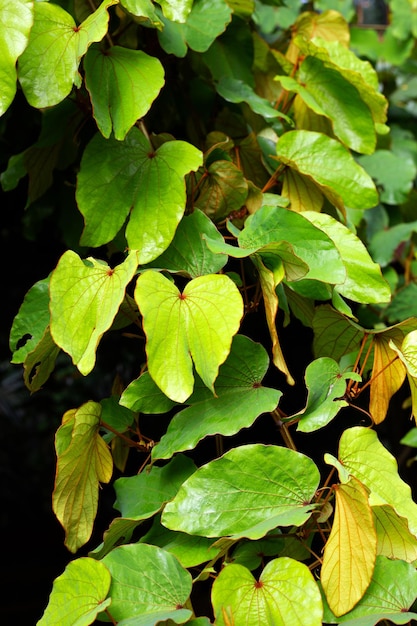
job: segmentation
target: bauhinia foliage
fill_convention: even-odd
[[[92,537],[101,487],[113,479],[115,516],[100,544],[75,557],[55,582],[39,626],[85,626],[97,620],[125,626],[172,624],[241,626],[346,624],[368,626],[384,621],[402,625],[417,619],[417,504],[374,427],[385,421],[392,396],[405,384],[409,387],[411,415],[417,416],[416,196],[412,185],[417,173],[415,40],[417,25],[412,1],[390,2],[388,26],[380,33],[362,28],[351,2],[320,1],[306,5],[301,0],[112,0],[0,1],[0,111],[6,125],[19,97],[40,123],[39,137],[18,154],[12,153],[0,181],[7,192],[28,176],[27,210],[36,224],[44,197],[65,198],[63,237],[67,248],[48,277],[41,277],[26,295],[10,332],[12,362],[23,364],[26,386],[35,393],[68,358],[86,381],[85,401],[66,410],[54,441],[57,459],[53,509],[65,531],[65,545],[74,554]],[[114,381],[105,398],[97,397],[88,379],[100,370],[100,351],[110,336],[130,342],[128,367],[113,363]],[[296,443],[333,423],[341,434],[324,456]],[[288,413],[286,399],[294,383],[301,389],[298,405]],[[303,324],[313,349],[293,339]],[[300,367],[283,340],[295,326],[290,350],[299,353]],[[267,419],[274,425],[274,438],[261,434]],[[195,599],[195,590],[208,594],[203,610]],[[404,442],[417,448],[416,431],[411,429]],[[347,406],[355,422],[344,422]]]

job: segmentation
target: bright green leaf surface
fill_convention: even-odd
[[[13,3],[8,0],[0,0],[0,22],[2,26],[0,33],[0,116],[3,115],[13,101],[16,91],[16,61],[23,52],[27,44],[31,27],[33,23],[33,11],[34,4],[33,0],[15,0]]]
[[[139,263],[148,263],[160,255],[170,244],[184,212],[186,199],[184,176],[192,170],[197,170],[202,163],[202,155],[194,146],[182,141],[170,141],[162,144],[156,152],[138,128],[133,128],[122,143],[112,139],[106,140],[98,133],[91,141],[84,152],[78,177],[77,202],[85,221],[82,244],[98,246],[111,240],[122,227],[132,207],[126,234],[129,247],[138,250]]]
[[[310,363],[306,370],[305,379],[308,390],[308,395],[306,407],[299,413],[300,419],[297,429],[303,432],[311,432],[320,428],[326,425],[337,415],[341,408],[347,406],[347,402],[339,399],[344,396],[346,389],[346,379],[350,376],[341,374],[339,365],[331,358],[323,357]]]
[[[227,102],[239,103],[243,102],[247,103],[254,112],[262,116],[266,119],[283,118],[292,125],[292,121],[285,115],[276,109],[264,98],[258,96],[250,86],[237,79],[225,77],[220,80],[216,86],[218,92]]]
[[[169,399],[159,388],[153,380],[148,372],[144,372],[139,378],[133,381],[129,385],[124,391],[120,399],[120,403],[133,411],[149,414],[156,414],[165,413],[175,406],[175,402]]]
[[[99,482],[108,483],[112,477],[113,464],[111,455],[107,445],[99,434],[101,408],[99,404],[89,401],[73,413],[71,440],[66,436],[65,445],[60,440],[60,429],[68,430],[68,426],[64,423],[57,432],[56,447],[58,458],[54,493],[53,498],[53,510],[67,533],[65,543],[69,550],[73,552],[86,543],[90,537],[97,509]]]
[[[230,350],[232,339],[238,330],[243,311],[243,303],[239,291],[232,281],[225,275],[209,275],[197,278],[188,283],[182,294],[172,282],[157,272],[150,270],[144,273],[138,278],[135,290],[135,298],[143,316],[143,324],[147,339],[146,348],[150,375],[165,394],[174,401],[185,402],[192,392],[194,380],[192,366],[193,361],[198,373],[207,387],[212,388],[218,373],[218,368],[225,360]]]
[[[401,560],[392,561],[383,556],[378,556],[371,582],[363,597],[358,603],[353,610],[341,617],[337,618],[333,615],[325,602],[324,607],[324,622],[329,624],[336,623],[343,623],[349,626],[372,626],[381,620],[386,619],[398,624],[405,624],[417,617],[416,613],[407,613],[417,596],[417,572],[413,566]]]
[[[407,369],[407,371],[412,377],[417,378],[417,330],[414,330],[407,334],[403,341],[401,346],[401,350],[396,350]]]
[[[185,604],[191,591],[192,583],[190,574],[182,568],[177,559],[168,552],[158,547],[140,543],[117,547],[101,561],[109,569],[112,576],[112,581],[110,589],[110,596],[112,600],[111,611],[113,618],[118,621],[137,616],[142,618],[146,615],[157,623],[160,615],[167,612],[180,611],[181,620],[177,623],[183,623],[191,617],[191,611],[180,608]]]
[[[397,515],[392,507],[386,505],[381,506],[375,506],[372,508],[377,536],[378,541],[377,550],[377,554],[386,556],[391,559],[401,559],[408,562],[412,562],[417,560],[417,538],[411,534],[408,528],[407,520]]]
[[[410,487],[399,477],[396,460],[379,441],[374,431],[363,427],[353,427],[345,430],[341,437],[339,447],[339,459],[347,470],[367,487],[370,491],[370,505],[379,505],[388,504],[392,506],[398,515],[407,519],[409,524],[409,528],[413,535],[417,537],[417,504],[412,500]]]
[[[40,342],[49,323],[50,318],[49,307],[49,277],[34,284],[27,293],[19,310],[14,320],[10,333],[10,348],[13,353],[12,363],[22,363],[28,355],[36,346]]]
[[[227,565],[220,573],[214,583],[212,591],[212,601],[217,625],[224,626],[231,624],[253,626],[263,626],[270,624],[276,626],[295,626],[299,624],[306,626],[321,626],[323,610],[320,592],[309,569],[303,564],[286,557],[269,561],[257,582],[249,570],[242,566],[235,564]]]
[[[176,494],[181,485],[196,469],[194,463],[184,455],[179,455],[162,468],[153,466],[150,472],[144,472],[134,476],[120,478],[114,483],[117,499],[114,505],[121,513],[122,517],[139,520],[151,517],[160,510],[164,503],[172,499]]]
[[[92,46],[87,53],[84,62],[86,85],[92,101],[94,117],[103,136],[108,138],[113,130],[116,140],[123,140],[137,119],[142,118],[148,111],[164,84],[164,70],[159,60],[139,50],[135,50],[114,46],[105,52],[98,47]]]
[[[157,14],[155,5],[153,4],[151,0],[121,0],[120,4],[128,11],[133,15],[147,19],[152,26],[159,29],[163,28],[163,25],[159,18]]]
[[[118,626],[154,626],[158,624],[164,625],[181,624],[185,623],[190,624],[189,619],[191,612],[187,609],[168,610],[154,611],[146,615],[142,615],[124,619],[118,622]]]
[[[193,6],[193,0],[160,0],[159,4],[161,5],[164,14],[166,18],[172,21],[179,22],[185,22],[191,11]]]
[[[411,158],[397,155],[390,151],[386,150],[378,150],[374,154],[360,157],[358,161],[379,186],[381,201],[391,205],[395,205],[403,203],[407,198],[408,194],[411,190],[417,173],[417,169]]]
[[[162,514],[162,524],[170,529],[210,537],[228,536],[258,539],[278,525],[301,525],[310,517],[313,506],[307,504],[313,497],[319,481],[319,473],[313,461],[302,454],[282,447],[253,444],[232,449],[223,456],[199,468],[182,486],[173,501],[167,504]]]
[[[321,229],[331,238],[338,250],[346,269],[346,281],[337,287],[337,291],[342,295],[357,302],[368,303],[377,303],[390,302],[391,294],[389,286],[382,276],[380,266],[373,261],[361,240],[345,226],[327,214],[307,211],[302,214],[317,227]]]
[[[327,196],[329,191],[342,199],[344,204],[352,208],[363,209],[370,208],[378,204],[378,195],[372,179],[354,160],[350,153],[337,141],[323,134],[311,131],[298,130],[285,133],[279,140],[277,146],[277,156],[280,161],[312,179]]]
[[[55,579],[48,605],[41,619],[37,622],[37,626],[54,626],[58,624],[62,626],[88,626],[93,623],[97,615],[111,604],[111,598],[106,599],[110,587],[111,577],[108,569],[103,563],[87,557],[82,557],[69,563],[63,573]]]
[[[126,286],[133,277],[137,267],[137,252],[131,252],[123,263],[112,269],[105,263],[90,257],[84,261],[74,252],[68,250],[61,258],[51,277],[50,285],[51,333],[56,344],[69,354],[81,373],[86,376],[94,367],[96,348],[104,332],[109,329],[124,298]]]
[[[78,68],[81,58],[86,52],[91,43],[100,41],[106,33],[109,18],[107,10],[111,5],[116,4],[119,0],[104,0],[98,9],[93,13],[78,27],[74,21],[71,15],[58,5],[46,2],[35,2],[34,9],[34,23],[30,32],[28,45],[19,60],[18,77],[28,102],[33,106],[40,108],[55,105],[64,99],[70,92],[74,83],[79,86],[81,81],[78,72]]]
[[[233,435],[243,428],[248,428],[260,414],[275,410],[282,393],[278,390],[262,387],[261,383],[269,363],[268,355],[262,346],[241,335],[237,335],[234,339],[229,357],[220,368],[215,384],[216,395],[196,403],[175,415],[169,425],[167,432],[152,450],[152,459],[169,458],[176,452],[193,449],[201,439],[209,435],[220,434],[227,436]]]
[[[150,265],[159,269],[165,269],[171,272],[179,272],[193,278],[212,273],[218,273],[228,261],[223,255],[213,253],[206,244],[206,237],[219,243],[225,242],[223,238],[211,220],[202,212],[196,209],[192,214],[183,217],[177,229],[173,240],[168,249]]]

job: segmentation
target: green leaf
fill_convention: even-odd
[[[203,183],[199,186],[199,193],[194,203],[194,207],[198,208],[215,221],[220,221],[234,211],[239,210],[244,205],[248,195],[248,184],[242,172],[239,168],[229,161],[223,160],[219,160],[211,164],[204,173]]]
[[[55,579],[47,607],[41,619],[37,622],[37,626],[53,626],[57,624],[64,626],[87,626],[95,621],[96,616],[111,604],[111,598],[106,599],[110,586],[111,579],[110,572],[104,564],[91,558],[83,557],[69,563],[63,573]]]
[[[417,286],[414,282],[410,282],[394,294],[391,302],[384,312],[384,315],[389,323],[393,324],[393,323],[398,322],[411,316],[417,316]]]
[[[417,231],[417,221],[405,223],[399,223],[391,228],[378,230],[371,240],[370,245],[370,252],[377,263],[384,267],[390,263],[394,259],[395,251],[401,243],[409,240],[412,234]]]
[[[401,204],[406,201],[407,197],[413,186],[414,180],[417,174],[417,169],[412,159],[403,155],[399,156],[388,150],[377,150],[374,154],[359,157],[358,162],[367,172],[374,179],[380,190],[380,197],[381,201],[391,205]]]
[[[252,87],[237,78],[224,77],[219,80],[216,86],[217,91],[226,101],[234,103],[240,103],[244,102],[248,104],[252,111],[260,115],[268,120],[279,118],[283,119],[293,126],[292,120],[286,115],[274,108],[266,99],[261,97],[256,94]]]
[[[85,228],[81,241],[83,245],[99,246],[112,240],[121,228],[129,214],[126,236],[130,248],[137,250],[139,263],[147,263],[158,257],[169,246],[185,210],[186,198],[184,176],[192,170],[197,170],[202,163],[201,152],[184,141],[169,141],[163,144],[155,151],[149,142],[137,128],[133,128],[122,143],[112,138],[107,140],[98,134],[93,138],[84,151],[79,173],[76,200],[85,220]],[[107,209],[103,216],[103,205]]]
[[[81,373],[86,376],[94,367],[96,349],[104,332],[109,329],[124,298],[126,286],[133,277],[137,267],[137,252],[130,252],[125,261],[113,269],[103,262],[91,257],[84,261],[75,252],[67,251],[61,258],[51,277],[50,285],[51,333],[56,344],[69,354]]]
[[[319,589],[310,571],[305,565],[287,557],[283,557],[268,562],[257,582],[250,571],[241,565],[233,564],[225,566],[214,582],[212,592],[212,600],[216,621],[219,626],[227,626],[231,624],[249,624],[253,626],[264,626],[269,623],[278,626],[288,626],[292,624],[302,624],[306,626],[321,626],[322,622],[323,608]]]
[[[193,213],[183,217],[177,229],[173,240],[167,250],[151,263],[150,267],[167,270],[171,272],[177,272],[192,278],[218,272],[226,265],[227,259],[222,255],[211,252],[206,243],[206,237],[220,243],[225,241],[209,217],[196,208]]]
[[[339,447],[339,460],[347,471],[363,483],[370,491],[369,497],[371,506],[387,504],[392,506],[398,515],[407,519],[411,533],[417,537],[417,504],[412,500],[410,487],[399,477],[396,460],[379,441],[374,431],[363,427],[354,427],[345,430],[341,437]]]
[[[247,537],[253,539],[258,539],[277,526],[302,525],[310,516],[314,506],[309,504],[319,483],[319,472],[312,460],[302,454],[286,448],[254,444],[239,447],[231,450],[221,457],[199,468],[182,486],[174,499],[166,505],[162,515],[162,524],[172,530],[178,530],[189,534],[209,537],[230,536],[234,538]]]
[[[417,614],[408,612],[417,595],[417,572],[413,566],[403,561],[392,561],[383,556],[378,556],[370,585],[362,598],[352,611],[339,618],[335,617],[324,601],[324,623],[343,623],[349,626],[372,626],[382,620],[389,620],[396,624],[405,624],[417,618]]]
[[[39,390],[49,377],[55,366],[55,362],[60,350],[56,345],[51,336],[49,326],[45,330],[44,334],[33,350],[26,356],[24,363],[24,380],[27,387],[31,392]]]
[[[346,401],[342,399],[346,390],[346,380],[351,378],[351,372],[344,374],[340,369],[339,365],[332,359],[326,357],[322,357],[310,363],[307,367],[305,375],[305,379],[308,390],[308,394],[306,407],[295,416],[301,416],[296,430],[303,432],[311,432],[319,429],[328,424],[339,412],[341,408],[349,405]]]
[[[313,56],[308,56],[302,61],[296,80],[289,77],[277,77],[284,89],[298,93],[305,103],[309,107],[318,115],[323,115],[331,120],[334,133],[346,146],[360,153],[370,154],[374,151],[376,143],[376,134],[371,113],[367,105],[363,102],[357,89],[335,68],[326,67],[323,61]]]
[[[146,414],[154,414],[165,413],[171,410],[176,403],[169,399],[159,388],[153,380],[148,372],[144,372],[139,378],[131,382],[124,391],[120,399],[120,404],[136,412],[140,412]]]
[[[71,552],[76,552],[78,548],[86,543],[90,537],[97,509],[99,482],[108,483],[112,477],[113,464],[111,455],[107,445],[99,434],[101,410],[100,404],[90,401],[68,415],[64,415],[63,424],[57,431],[55,444],[58,458],[57,463],[55,486],[53,497],[53,510],[64,528],[66,535],[65,544]],[[72,430],[69,438],[69,430],[71,426]],[[64,439],[60,436],[63,430]]]
[[[391,292],[388,284],[382,275],[380,266],[373,261],[361,240],[345,226],[327,214],[307,211],[302,214],[331,238],[339,252],[346,270],[346,278],[344,282],[336,286],[336,290],[345,297],[361,303],[378,303],[389,302],[391,298]]]
[[[63,100],[70,92],[74,83],[80,87],[81,79],[78,73],[78,68],[81,58],[86,52],[91,43],[100,41],[106,33],[109,18],[107,9],[119,0],[104,0],[98,9],[87,18],[81,25],[77,26],[72,16],[59,6],[48,2],[34,2],[34,22],[30,33],[28,45],[19,59],[18,77],[27,100],[34,107],[41,108],[57,104]]]
[[[111,397],[103,399],[100,403],[102,408],[101,419],[103,423],[107,424],[117,431],[121,433],[125,432],[131,425],[134,420],[134,413],[127,408],[120,405],[117,397],[113,395]],[[113,434],[109,432],[109,434],[113,436]]]
[[[117,547],[101,561],[110,571],[112,578],[110,590],[110,596],[112,601],[111,610],[112,617],[119,622],[124,619],[138,616],[142,618],[147,617],[149,621],[144,624],[156,624],[161,619],[166,619],[166,614],[177,623],[185,623],[191,616],[191,611],[182,608],[190,595],[192,584],[191,575],[181,566],[176,558],[168,552],[158,547],[140,543]]]
[[[86,55],[84,62],[86,86],[90,94],[93,107],[93,113],[100,131],[104,137],[108,138],[113,130],[116,140],[123,140],[130,129],[138,119],[143,117],[149,110],[164,84],[164,70],[159,60],[139,50],[132,50],[115,46],[105,51],[97,46],[91,46]],[[124,96],[128,93],[129,97]]]
[[[275,409],[282,394],[277,390],[263,387],[261,383],[269,364],[268,355],[262,346],[241,335],[237,335],[234,339],[230,353],[226,361],[220,368],[215,385],[216,395],[196,402],[173,417],[166,433],[152,451],[152,459],[170,458],[175,452],[193,449],[201,439],[209,435],[220,434],[227,436],[233,435],[243,428],[248,428],[261,413],[271,412]]]
[[[175,457],[172,461],[163,467],[152,466],[151,470],[131,477],[123,477],[116,480],[114,485],[117,499],[114,505],[120,511],[123,518],[139,520],[148,519],[160,510],[163,505],[174,497],[181,485],[196,469],[194,463],[182,454]]]
[[[16,62],[18,58],[23,52],[27,44],[30,32],[33,22],[33,10],[34,4],[33,0],[17,0],[11,3],[7,0],[0,0],[0,21],[2,25],[2,29],[0,35],[0,116],[3,115],[13,101],[16,91]]]
[[[287,132],[282,135],[277,144],[277,157],[284,164],[309,177],[320,189],[329,200],[343,210],[343,205],[359,209],[371,208],[378,203],[378,195],[373,182],[369,175],[356,163],[350,153],[337,141],[323,134],[311,131],[301,130]]]
[[[163,25],[161,21],[158,16],[155,5],[153,4],[151,0],[121,0],[120,4],[130,13],[135,16],[144,18],[149,22],[151,26],[159,29],[163,29]]]
[[[34,284],[25,296],[17,314],[14,319],[10,334],[9,348],[13,353],[12,363],[23,363],[28,354],[34,349],[41,340],[49,323],[50,318],[49,307],[49,277]]]
[[[185,22],[191,11],[193,6],[193,0],[160,0],[159,4],[162,8],[165,17],[169,20],[182,23]]]
[[[313,350],[316,357],[321,356],[327,356],[339,362],[340,358],[346,354],[356,351],[359,347],[365,331],[362,327],[335,310],[329,305],[323,305],[316,308],[312,323],[314,334]]]
[[[217,38],[220,34],[224,32],[231,20],[232,12],[227,3],[223,0],[194,0],[191,11],[186,19],[172,21],[166,14],[160,17],[165,26],[162,31],[157,33],[161,47],[169,54],[174,54],[179,57],[184,57],[187,52],[187,46],[197,52],[205,52]]]
[[[386,505],[372,507],[378,543],[377,546],[377,554],[386,556],[391,559],[401,559],[410,563],[417,560],[417,538],[410,533],[407,520],[397,515],[392,507]]]
[[[148,270],[138,278],[135,290],[135,298],[143,317],[143,324],[147,339],[146,347],[149,373],[160,388],[168,397],[177,402],[185,402],[192,392],[194,379],[192,366],[193,361],[197,372],[206,386],[212,389],[220,366],[226,359],[230,350],[232,339],[238,330],[243,311],[243,303],[240,293],[232,281],[226,275],[209,275],[196,278],[189,282],[181,294],[172,282],[157,272]]]

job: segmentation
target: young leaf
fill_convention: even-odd
[[[359,209],[371,208],[378,203],[378,194],[371,178],[354,160],[350,153],[337,141],[323,134],[311,131],[301,130],[295,130],[283,134],[277,143],[277,157],[284,164],[309,177],[331,201],[343,210],[343,205]]]
[[[145,115],[158,95],[164,83],[164,70],[159,60],[146,54],[142,51],[113,46],[109,50],[103,51],[99,46],[91,46],[86,55],[84,62],[86,86],[90,94],[93,107],[93,113],[100,131],[104,137],[108,138],[113,130],[116,140],[123,140],[130,129],[137,120]],[[124,96],[128,93],[129,97]]]
[[[197,170],[202,163],[202,153],[193,146],[183,141],[169,141],[163,144],[155,151],[149,142],[137,128],[133,128],[122,143],[114,139],[105,140],[99,133],[94,137],[84,151],[79,173],[76,199],[85,220],[85,227],[81,241],[83,245],[100,246],[114,238],[130,213],[126,234],[130,249],[138,249],[139,264],[148,263],[159,256],[169,246],[185,210],[186,198],[184,177],[188,172]],[[103,216],[103,206],[106,210]]]
[[[168,552],[158,547],[141,543],[120,546],[103,558],[102,562],[110,571],[112,578],[110,590],[112,617],[120,623],[124,619],[135,617],[149,618],[146,624],[155,624],[162,620],[170,618],[175,622],[180,624],[188,621],[192,614],[190,610],[182,608],[190,595],[192,584],[191,575],[181,566],[176,558]]]
[[[202,438],[217,433],[228,436],[233,435],[243,428],[248,428],[261,413],[272,411],[276,408],[281,395],[280,391],[264,387],[261,384],[269,363],[268,355],[262,346],[241,335],[234,337],[231,351],[226,361],[220,368],[215,384],[216,395],[196,402],[173,417],[166,433],[152,451],[152,459],[170,458],[175,452],[193,449]]]
[[[185,402],[192,392],[194,379],[192,367],[193,361],[197,372],[206,386],[212,389],[220,366],[225,360],[230,350],[232,339],[238,330],[243,311],[243,303],[239,291],[232,281],[226,275],[209,275],[196,278],[189,282],[181,294],[173,283],[157,272],[148,270],[138,278],[135,290],[135,298],[143,317],[143,324],[147,339],[146,348],[150,375],[164,393],[174,401]]]
[[[277,526],[302,525],[310,516],[314,505],[308,504],[313,497],[319,482],[319,472],[313,461],[302,454],[286,448],[254,444],[239,447],[231,450],[221,457],[199,468],[182,486],[173,501],[169,502],[164,509],[161,520],[163,525],[170,529],[208,537],[230,536],[235,539],[243,537],[258,539]]]
[[[335,615],[339,616],[349,612],[363,596],[370,583],[375,563],[377,540],[371,508],[369,504],[367,491],[358,480],[351,478],[348,483],[335,486],[336,506],[332,530],[325,546],[321,571],[321,581],[330,607]]]
[[[236,564],[226,565],[213,583],[212,594],[212,601],[216,622],[220,626],[229,626],[229,624],[249,624],[253,626],[264,626],[269,623],[278,626],[287,626],[291,624],[303,624],[303,626],[321,626],[322,622],[323,608],[319,589],[310,571],[305,565],[287,557],[283,557],[268,562],[257,582],[247,567]]]
[[[27,293],[19,310],[14,319],[10,334],[10,349],[13,353],[12,363],[23,363],[25,359],[28,355],[37,345],[41,341],[50,320],[49,303],[49,277],[34,284]]]
[[[377,554],[386,556],[391,559],[401,559],[411,563],[417,560],[417,538],[410,533],[406,519],[397,515],[393,508],[387,505],[372,507],[378,543],[377,546]]]
[[[16,62],[18,58],[23,52],[27,44],[30,32],[33,22],[33,0],[16,0],[12,3],[7,0],[0,0],[0,21],[2,28],[0,35],[0,116],[3,115],[13,101],[16,91]]]
[[[104,0],[97,10],[88,17],[81,25],[77,26],[71,15],[58,5],[46,2],[35,2],[34,7],[34,22],[30,32],[28,45],[19,59],[18,77],[27,100],[34,107],[40,108],[54,105],[62,101],[70,92],[74,83],[80,87],[81,79],[78,73],[78,68],[81,58],[86,52],[91,43],[100,41],[106,33],[109,18],[107,10],[110,6],[116,4],[119,0]]]
[[[47,607],[41,619],[37,622],[37,626],[52,626],[57,623],[63,626],[72,626],[76,624],[80,626],[87,626],[95,621],[97,615],[111,604],[111,598],[107,598],[111,580],[110,572],[102,562],[86,557],[82,557],[69,563],[63,573],[55,579]]]
[[[84,261],[74,252],[68,250],[61,258],[51,277],[50,286],[51,334],[56,344],[69,354],[81,373],[86,376],[94,367],[96,349],[104,332],[109,329],[124,298],[126,286],[133,277],[137,267],[137,251],[130,252],[125,261],[113,269],[103,262],[91,257]]]
[[[83,405],[72,413],[68,422],[64,422],[57,432],[55,445],[58,459],[57,464],[55,486],[53,497],[53,510],[64,528],[66,535],[65,544],[71,552],[75,552],[89,540],[97,510],[99,482],[108,483],[112,477],[113,463],[109,449],[99,433],[101,409],[100,405],[91,401]],[[71,428],[71,435],[69,440],[69,432]],[[61,434],[63,430],[64,440]]]
[[[363,427],[354,427],[345,430],[341,437],[339,447],[339,460],[350,474],[358,479],[370,492],[369,499],[371,506],[387,504],[392,506],[398,515],[407,519],[411,533],[417,537],[417,504],[412,500],[410,487],[398,476],[397,464],[395,459],[378,440],[377,435],[374,431]]]

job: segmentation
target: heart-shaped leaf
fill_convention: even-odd
[[[56,440],[57,464],[55,486],[53,497],[53,510],[64,528],[66,533],[65,545],[72,552],[76,552],[78,548],[86,543],[90,537],[97,509],[99,482],[107,483],[111,480],[113,465],[111,454],[107,445],[99,434],[101,409],[100,405],[91,401],[83,405],[78,409],[65,414],[62,425],[56,433]]]
[[[50,626],[58,623],[62,626],[72,626],[76,624],[80,626],[87,626],[95,621],[96,616],[111,604],[111,599],[106,597],[110,587],[111,577],[110,572],[102,562],[86,557],[82,557],[69,563],[63,573],[55,579],[47,607],[41,619],[37,622],[37,626]]]
[[[192,585],[191,575],[183,568],[172,554],[158,547],[141,543],[136,543],[116,548],[103,558],[102,562],[110,571],[112,578],[110,590],[112,617],[119,622],[125,619],[135,617],[143,618],[147,616],[149,624],[155,624],[162,620],[170,618],[177,623],[185,623],[191,616],[191,611],[183,608],[190,594]]]
[[[308,504],[313,497],[319,482],[319,472],[313,461],[304,455],[286,448],[254,444],[239,447],[231,450],[221,457],[199,468],[182,486],[174,499],[166,505],[162,515],[162,524],[170,529],[208,537],[230,536],[234,538],[247,537],[253,539],[258,539],[277,526],[301,525],[310,517],[313,505]]]
[[[30,31],[34,20],[33,13],[33,0],[17,0],[11,3],[9,0],[0,0],[0,21],[2,28],[0,35],[0,116],[3,115],[13,101],[16,91],[16,62],[18,58],[23,52],[28,42]]]
[[[130,214],[126,234],[130,249],[138,250],[139,264],[147,263],[158,257],[170,244],[185,210],[186,198],[184,175],[193,170],[197,170],[202,163],[202,153],[193,146],[183,141],[169,141],[163,144],[155,151],[149,142],[137,128],[133,128],[122,143],[114,139],[105,140],[99,133],[94,137],[84,151],[79,173],[76,198],[79,208],[85,219],[85,228],[81,240],[84,245],[100,246],[115,237]]]
[[[137,267],[137,252],[130,252],[125,261],[113,269],[103,262],[91,257],[84,261],[74,252],[68,250],[61,258],[51,277],[50,285],[51,333],[55,343],[70,355],[74,363],[84,376],[94,368],[96,348],[104,332],[109,329],[124,298],[126,286],[133,277]]]
[[[261,383],[269,364],[267,353],[262,346],[241,335],[237,335],[233,341],[231,352],[225,363],[221,366],[215,384],[216,396],[211,396],[193,404],[173,417],[166,433],[152,451],[152,459],[170,458],[175,452],[193,449],[202,438],[217,433],[228,436],[233,435],[243,428],[248,428],[261,413],[272,411],[276,408],[281,395],[280,391],[264,387]]]
[[[58,5],[46,2],[34,2],[34,22],[30,32],[28,45],[19,59],[18,75],[22,88],[29,103],[34,107],[41,108],[54,105],[62,101],[70,92],[74,83],[80,87],[81,79],[78,73],[78,68],[81,58],[86,52],[91,43],[100,41],[106,33],[109,18],[107,10],[110,6],[116,4],[119,0],[104,0],[98,9],[87,18],[81,25],[77,26],[71,15]]]
[[[332,529],[325,546],[321,571],[321,581],[330,607],[335,615],[339,616],[349,612],[363,596],[370,583],[375,563],[377,540],[371,508],[369,504],[367,491],[358,480],[351,478],[348,483],[335,486],[336,506]]]
[[[145,115],[158,95],[164,83],[164,70],[159,60],[146,54],[142,51],[114,46],[104,52],[100,47],[91,46],[85,57],[84,64],[86,85],[91,97],[94,117],[103,136],[108,138],[113,130],[116,140],[123,140],[130,129],[137,120]],[[129,93],[129,98],[125,97],[125,93]]]
[[[227,565],[215,580],[212,591],[212,601],[216,622],[220,626],[227,626],[231,624],[249,624],[253,626],[264,626],[269,623],[278,626],[287,626],[291,624],[302,624],[306,626],[321,626],[323,610],[320,591],[310,571],[305,565],[287,557],[269,561],[257,581],[246,567],[236,564]]]
[[[143,325],[147,337],[146,350],[148,358],[148,368],[151,376],[164,393],[170,398],[178,402],[185,402],[192,392],[194,380],[193,373],[193,361],[197,372],[206,386],[212,389],[220,366],[226,359],[230,350],[232,339],[238,330],[243,311],[243,304],[241,296],[235,284],[225,275],[209,275],[196,278],[189,282],[181,294],[173,283],[158,272],[148,270],[138,278],[135,290],[135,298],[143,317]]]

